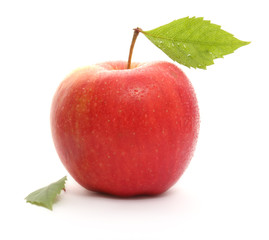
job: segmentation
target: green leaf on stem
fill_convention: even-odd
[[[28,195],[25,199],[27,203],[28,202],[39,206],[42,206],[51,210],[52,210],[52,206],[58,194],[63,190],[65,190],[65,182],[67,179],[67,177],[66,176],[61,179],[47,186],[37,190]]]
[[[147,38],[171,58],[175,61],[188,67],[206,69],[206,66],[214,64],[213,59],[221,58],[225,55],[232,53],[238,48],[251,43],[249,42],[242,41],[236,38],[231,34],[221,29],[220,25],[213,24],[209,21],[194,17],[191,18],[188,17],[179,19],[167,24],[149,31],[140,30]]]

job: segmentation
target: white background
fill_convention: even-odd
[[[269,127],[268,102],[269,104],[268,49],[268,7],[265,0],[252,1],[248,0],[158,1],[116,1],[77,1],[9,1],[1,0],[0,5],[0,180],[1,187],[0,210],[1,227],[0,239],[115,239],[119,240],[196,239],[260,239],[269,239],[269,155],[268,151]],[[126,60],[134,28],[139,27],[148,30],[186,16],[200,16],[217,24],[241,40],[252,41],[250,45],[241,48],[234,53],[218,60],[205,71],[181,67],[193,84],[199,101],[201,120],[201,130],[195,155],[188,169],[178,183],[166,193],[157,197],[122,199],[104,196],[84,190],[69,176],[59,160],[52,142],[49,122],[50,106],[53,95],[59,83],[69,72],[78,67],[104,61],[115,60]],[[23,199],[31,192],[63,177],[68,175],[67,192],[60,195],[52,211],[26,203]],[[133,56],[134,61],[171,60],[142,35],[138,37]]]

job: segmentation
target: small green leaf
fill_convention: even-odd
[[[188,67],[206,69],[206,66],[214,64],[213,59],[221,58],[225,55],[232,53],[238,48],[251,43],[249,42],[242,41],[236,38],[231,34],[221,29],[221,27],[215,24],[210,23],[210,21],[203,20],[203,18],[192,17],[192,18],[187,17],[185,18],[179,19],[150,31],[141,31],[147,38],[171,58],[175,61]]]
[[[65,189],[65,182],[67,179],[67,177],[66,176],[61,179],[43,188],[37,190],[28,195],[25,199],[27,203],[28,202],[39,206],[42,206],[51,210],[52,210],[52,206],[57,196],[61,191]]]

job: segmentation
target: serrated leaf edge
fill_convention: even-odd
[[[25,197],[26,202],[29,203],[40,206],[44,207],[50,210],[53,210],[53,204],[58,195],[60,194],[62,190],[65,190],[65,184],[67,180],[67,176],[66,176],[42,188],[36,190]],[[46,189],[50,189],[48,188],[52,186],[50,185],[58,184],[56,183],[60,182],[62,181],[62,185],[61,188],[57,189],[59,190],[55,192],[53,197],[52,200],[47,203],[45,202],[33,200],[29,200],[28,198],[32,196],[36,193]]]
[[[185,39],[175,39],[163,37],[153,36],[155,35],[150,34],[151,31],[159,28],[172,23],[173,22],[183,19],[198,19],[202,21],[209,23],[207,24],[212,24],[220,30],[221,30],[227,33],[226,31],[221,28],[221,26],[213,23],[209,20],[204,20],[204,18],[202,17],[186,17],[184,18],[178,19],[151,30],[145,31],[141,29],[140,33],[141,32],[151,41],[148,37],[148,36],[152,38],[169,41],[174,44],[176,45],[175,41],[176,42],[179,42],[183,44],[190,44],[188,43],[195,44],[206,45],[210,45],[210,42],[196,41],[188,41]],[[202,69],[206,69],[206,67],[214,64],[214,60],[219,58],[223,58],[226,55],[232,54],[236,50],[241,47],[247,45],[251,43],[250,41],[243,41],[236,38],[232,33],[228,33],[238,41],[234,43],[217,43],[219,44],[214,43],[215,46],[239,46],[238,48],[228,54],[224,54],[217,57],[212,57],[212,61],[211,63],[206,65],[204,64],[197,67],[194,67],[190,65],[188,65],[178,61],[174,58],[170,56],[165,52],[163,50],[160,46],[156,45],[153,41],[153,44],[156,46],[172,59],[172,60],[177,62],[189,68],[194,68],[194,69],[198,68]],[[187,57],[187,53],[186,55],[181,49],[181,53],[182,51]]]

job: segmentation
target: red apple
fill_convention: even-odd
[[[61,83],[54,97],[51,110],[51,126],[54,143],[59,156],[63,164],[74,179],[85,188],[93,191],[106,193],[124,197],[138,195],[150,195],[162,193],[171,187],[180,178],[190,161],[196,144],[199,128],[199,112],[196,97],[192,85],[182,71],[175,65],[167,62],[133,63],[130,69],[126,69],[127,62],[118,62],[102,63],[76,70]]]

